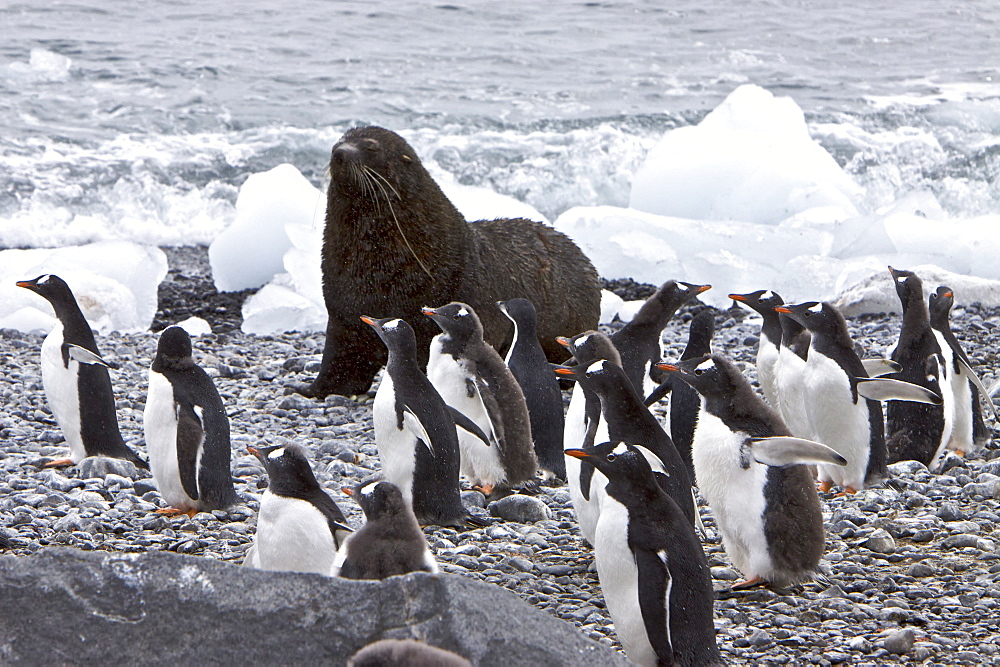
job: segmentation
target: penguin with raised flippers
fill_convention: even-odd
[[[710,289],[712,285],[698,285],[670,280],[660,286],[625,326],[610,336],[621,357],[621,366],[637,392],[643,397],[649,396],[659,384],[651,376],[655,364],[661,360],[663,330],[680,307],[701,293]]]
[[[458,434],[462,456],[462,472],[486,495],[502,495],[517,487],[534,481],[537,469],[537,462],[530,430],[530,419],[524,396],[513,375],[494,348],[483,340],[482,326],[474,310],[465,303],[454,302],[438,308],[424,308],[423,312],[437,324],[443,332],[432,339],[427,370],[427,376],[446,403],[473,421],[486,435],[493,446],[486,446],[482,440],[465,432]]]
[[[356,500],[365,514],[366,523],[348,537],[338,552],[331,571],[331,575],[351,579],[382,579],[411,572],[422,571],[437,574],[438,567],[416,518],[398,487],[388,482],[376,479],[363,481],[353,488],[346,487],[342,490]]]
[[[600,501],[606,481],[593,465],[574,457],[566,457],[567,480],[570,496],[581,534],[588,543],[592,545],[600,510]],[[579,383],[574,383],[566,416],[563,451],[583,448],[608,439],[607,424],[601,413],[600,399],[596,393]],[[557,339],[573,356],[578,365],[587,365],[600,359],[606,359],[620,366],[620,355],[608,336],[599,331],[587,331],[570,338],[561,337]]]
[[[373,328],[388,349],[387,365],[372,406],[374,432],[384,479],[398,487],[420,523],[426,525],[464,526],[469,517],[462,503],[459,478],[460,454],[456,422],[482,439],[487,438],[478,427],[458,411],[450,409],[418,366],[415,333],[406,322],[397,318],[377,319],[362,315],[362,320]]]
[[[780,588],[812,579],[824,550],[825,536],[821,507],[809,464],[843,466],[848,461],[828,446],[792,436],[776,411],[757,395],[738,368],[718,354],[659,366],[662,370],[673,372],[699,392],[702,405],[694,435],[693,452],[698,487],[708,502],[720,531],[726,552],[747,580],[733,586],[734,590],[767,582]]]
[[[114,396],[107,363],[102,359],[92,330],[67,283],[56,275],[46,274],[32,280],[16,282],[17,286],[27,289],[46,299],[52,307],[57,318],[56,325],[43,341],[41,353],[41,368],[42,382],[51,411],[63,434],[70,449],[70,457],[49,462],[47,466],[52,467],[78,464],[82,459],[93,456],[104,456],[128,460],[141,469],[149,466],[124,443],[118,424]]]
[[[953,428],[945,448],[961,455],[974,453],[990,440],[990,433],[984,422],[980,404],[980,396],[984,399],[995,421],[997,413],[988,389],[984,386],[972,368],[970,360],[950,327],[950,312],[954,302],[954,292],[949,286],[939,286],[929,299],[929,313],[932,330],[941,350],[943,366],[947,380],[950,384],[954,407],[945,406],[946,413],[952,416]]]
[[[518,298],[498,303],[500,311],[514,323],[514,335],[504,361],[517,381],[524,395],[529,414],[531,433],[538,462],[545,478],[566,479],[566,466],[563,451],[564,421],[562,392],[537,337],[536,311],[530,300]]]
[[[639,665],[723,665],[716,641],[713,610],[714,596],[707,559],[687,516],[658,484],[646,458],[633,446],[619,442],[565,452],[598,468],[607,479],[605,499],[595,537],[595,559],[602,591],[618,637],[629,659]]]
[[[889,377],[926,387],[939,393],[941,378],[935,373],[928,373],[929,365],[938,370],[938,363],[930,358],[941,354],[941,349],[931,327],[928,309],[924,300],[922,283],[919,277],[911,271],[897,270],[890,266],[889,271],[901,304],[902,322],[899,338],[890,355],[891,360],[900,365],[900,370]],[[928,467],[944,441],[949,441],[952,424],[946,419],[943,406],[905,401],[892,401],[886,407],[886,437],[889,461],[916,460]]]
[[[319,485],[303,448],[297,445],[279,445],[259,448],[249,447],[248,452],[260,460],[267,472],[269,483],[261,498],[255,538],[244,564],[259,569],[278,571],[309,572],[329,575],[338,550],[351,531],[339,506]]]
[[[143,418],[143,424],[151,472],[160,494],[169,507],[157,512],[170,515],[224,509],[237,501],[230,468],[231,460],[230,425],[222,400],[210,376],[194,362],[190,335],[182,327],[173,326],[163,330],[149,373],[149,386]]]
[[[666,476],[666,491],[694,525],[697,519],[697,511],[694,500],[692,485],[686,466],[669,437],[653,414],[645,406],[621,367],[607,360],[597,360],[588,365],[564,366],[555,367],[555,372],[562,377],[576,381],[593,390],[600,398],[602,414],[608,425],[609,440],[641,445],[652,452],[662,463]]]

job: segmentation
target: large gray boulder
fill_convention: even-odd
[[[382,581],[352,581],[309,574],[265,572],[218,561],[163,552],[134,555],[49,548],[27,557],[0,556],[0,662],[62,663],[217,664],[340,664],[362,647],[381,638],[415,638],[459,654],[479,665],[628,665],[623,656],[587,638],[566,623],[537,610],[504,589],[456,575],[415,573]]]

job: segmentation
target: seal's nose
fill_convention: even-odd
[[[342,164],[354,161],[359,151],[358,147],[354,144],[348,141],[341,141],[334,146],[331,157],[331,162]]]

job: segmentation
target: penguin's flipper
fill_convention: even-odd
[[[64,354],[63,355],[64,359],[72,359],[82,364],[93,365],[100,365],[109,368],[115,367],[97,354],[78,345],[66,343],[62,344]]]
[[[471,379],[467,379],[467,384],[470,398],[478,398],[482,409],[489,418],[490,426],[490,432],[487,434],[493,442],[499,446],[503,438],[503,432],[501,412],[495,398],[483,379],[477,377],[475,380]]]
[[[349,540],[346,540],[338,549],[331,567],[330,576],[335,577],[340,576],[344,567],[348,554],[348,544]]]
[[[427,447],[433,457],[435,456],[432,441],[420,419],[405,403],[402,407],[400,415],[402,424],[400,424],[408,430]]]
[[[637,569],[640,612],[648,640],[657,656],[659,664],[674,664],[672,641],[670,633],[670,597],[672,586],[672,580],[669,569],[669,556],[665,550],[654,551],[639,547],[634,547],[633,552]]]
[[[480,439],[486,446],[492,445],[489,438],[475,422],[470,419],[462,412],[451,406],[446,406],[451,413],[456,426],[466,431]]]
[[[990,410],[995,421],[998,417],[997,411],[990,397],[991,395],[990,390],[982,382],[978,376],[963,357],[956,357],[958,361],[961,371],[966,374],[975,387],[979,390],[980,394],[986,398],[985,402]]]
[[[323,514],[327,521],[335,545],[339,548],[343,543],[347,535],[353,532],[340,508],[330,495],[321,489],[317,489],[306,499]]]
[[[242,564],[245,567],[261,569],[259,557],[257,550],[257,545],[255,540],[247,551],[245,558]]]
[[[833,449],[823,444],[813,441],[790,436],[776,436],[761,438],[748,438],[745,444],[754,460],[760,464],[779,467],[808,464],[829,464],[842,466],[847,464],[847,460]]]
[[[178,470],[184,491],[193,500],[199,500],[198,473],[198,454],[203,445],[205,436],[201,416],[202,409],[187,402],[177,404],[177,415],[176,446],[178,462]]]
[[[893,373],[898,372],[902,369],[902,365],[890,359],[882,358],[871,358],[861,360],[866,372],[870,378],[874,378]]]
[[[899,380],[883,378],[857,378],[857,390],[859,395],[867,399],[879,401],[899,400],[937,405],[942,403],[941,396],[927,388],[911,383]]]
[[[665,380],[646,397],[643,402],[646,407],[650,407],[662,399],[671,392],[673,385],[671,376],[667,376],[669,377]]]

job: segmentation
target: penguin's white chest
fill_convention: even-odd
[[[734,432],[717,417],[706,411],[703,404],[694,436],[692,455],[699,489],[709,504],[720,531],[726,551],[735,566],[747,577],[766,576],[773,569],[764,532],[763,516],[765,508],[764,489],[768,469],[750,458],[747,469],[741,465],[741,450],[747,434]]]
[[[775,389],[777,397],[777,406],[784,422],[794,436],[813,440],[812,428],[804,389],[805,383],[806,361],[791,350],[786,349],[780,351],[778,359],[775,365]]]
[[[580,478],[581,460],[565,455],[567,480],[571,500],[581,533],[588,543],[594,544],[596,527],[600,511],[601,498],[606,494],[607,477],[595,469],[590,483],[589,498],[584,496]],[[564,449],[576,449],[583,446],[586,433],[586,425],[584,420],[586,398],[580,385],[574,385],[569,406],[567,410],[566,423],[564,431]],[[607,424],[601,416],[595,445],[607,441]],[[603,438],[601,433],[603,427]]]
[[[278,496],[267,490],[261,497],[255,541],[259,569],[298,572],[311,572],[329,575],[331,570],[337,550],[326,518],[320,510],[306,500]]]
[[[608,610],[614,622],[616,633],[630,661],[640,665],[657,665],[656,656],[648,637],[641,613],[639,599],[638,572],[634,556],[628,544],[628,530],[629,520],[627,508],[611,496],[603,500],[600,517],[597,524],[594,544],[596,564],[601,587]]]
[[[474,383],[476,379],[467,362],[441,351],[440,335],[431,340],[427,376],[446,404],[454,408],[471,420],[489,437],[493,431],[493,426],[482,400],[476,391],[470,392],[470,381]],[[499,447],[495,444],[488,446],[477,437],[470,434],[462,429],[458,429],[461,458],[461,473],[478,485],[495,485],[506,480],[506,473],[500,460]]]
[[[180,476],[177,443],[177,408],[171,383],[164,375],[150,370],[148,378],[148,391],[143,421],[144,432],[151,474],[164,501],[173,507],[182,510],[196,509],[199,503],[190,497],[184,489]],[[198,458],[200,458],[202,446],[198,446]]]
[[[760,338],[756,362],[756,366],[759,384],[765,398],[771,406],[777,408],[779,404],[776,374],[776,368],[779,356],[779,349],[763,333]]]
[[[867,401],[860,397],[854,402],[849,379],[843,369],[831,358],[811,349],[804,376],[804,388],[814,436],[816,440],[832,448],[848,460],[847,466],[818,465],[818,476],[821,481],[831,481],[840,486],[860,489],[864,487],[870,451],[871,434]]]
[[[80,363],[70,358],[68,367],[63,365],[62,348],[64,340],[62,323],[57,322],[56,326],[44,339],[41,349],[41,369],[42,381],[48,403],[53,416],[59,425],[70,449],[70,459],[76,464],[86,457],[81,431],[81,417],[78,375]]]
[[[388,372],[385,372],[373,402],[373,424],[376,442],[383,471],[384,479],[399,487],[406,502],[412,506],[413,477],[415,466],[415,447],[424,445],[418,443],[418,439],[405,425],[401,426],[396,414],[396,401],[394,384]]]

